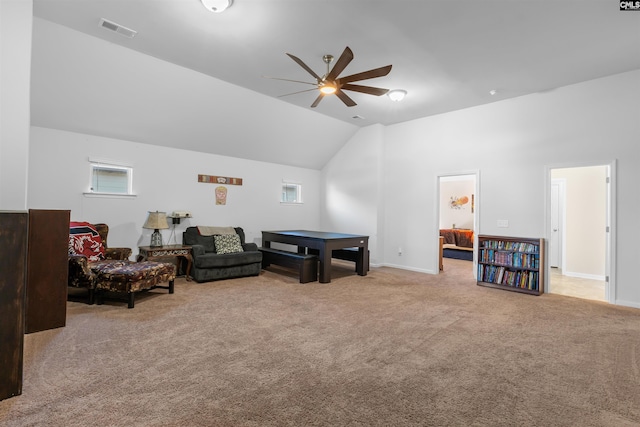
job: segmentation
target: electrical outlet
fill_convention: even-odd
[[[402,256],[402,249],[400,246],[398,249],[398,255],[401,256]]]
[[[509,227],[509,223],[508,220],[497,220],[497,227],[503,228],[507,228]]]

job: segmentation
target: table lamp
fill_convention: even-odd
[[[150,247],[156,247],[163,246],[162,236],[159,230],[162,229],[168,229],[169,227],[167,222],[166,213],[157,211],[153,212],[149,211],[148,218],[142,228],[149,229],[153,229],[154,231],[151,236]]]

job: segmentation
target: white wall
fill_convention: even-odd
[[[137,246],[148,245],[152,230],[141,229],[149,211],[190,210],[194,218],[184,220],[176,228],[177,243],[181,242],[182,232],[189,225],[243,226],[248,241],[260,242],[262,230],[281,229],[318,229],[320,225],[319,203],[320,171],[208,154],[37,127],[31,127],[31,137],[28,208],[51,209],[71,209],[71,220],[108,223],[110,227],[109,247],[132,247],[135,256]],[[82,194],[89,189],[89,157],[114,160],[133,165],[135,199],[88,197]],[[218,185],[197,182],[198,174],[243,178],[243,186],[228,185],[227,205],[216,205],[214,190]],[[304,204],[297,206],[280,204],[281,183],[284,178],[294,180],[303,184]],[[167,243],[172,231],[163,230],[163,239]]]
[[[440,202],[439,229],[461,228],[474,230],[474,216],[472,210],[472,204],[474,200],[475,186],[475,176],[468,176],[440,177]],[[452,206],[452,201],[461,199],[466,196],[467,202]]]
[[[379,254],[383,243],[379,238],[380,215],[379,208],[385,204],[381,201],[382,157],[383,135],[384,129],[381,125],[374,125],[360,130],[322,170],[322,205],[323,212],[321,223],[322,230],[354,234],[369,235],[370,262],[375,265],[379,262]]]
[[[30,90],[32,11],[33,5],[31,0],[1,0],[0,5],[0,210],[24,210],[27,206],[27,182],[30,116]]]
[[[383,210],[384,252],[377,255],[384,264],[433,273],[438,273],[436,240],[438,235],[437,176],[472,170],[479,170],[479,193],[476,198],[479,220],[477,234],[548,238],[546,229],[548,186],[547,167],[573,166],[580,163],[605,164],[617,159],[617,218],[615,275],[617,279],[616,303],[640,307],[640,289],[637,285],[637,243],[640,238],[637,215],[640,210],[640,192],[636,191],[640,178],[640,152],[637,148],[640,131],[640,71],[634,71],[487,105],[402,123],[386,128],[382,156],[384,177],[382,181]],[[351,206],[357,207],[369,199],[353,194],[349,205],[340,206],[343,211],[349,212]],[[497,220],[509,220],[509,228],[497,228]],[[342,152],[331,161],[348,163]],[[404,248],[402,256],[397,253],[398,247]]]

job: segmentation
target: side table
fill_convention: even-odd
[[[138,262],[146,260],[153,261],[159,259],[159,258],[174,257],[178,259],[183,257],[186,261],[187,265],[185,273],[187,281],[191,281],[190,273],[193,260],[191,252],[191,246],[179,245],[166,245],[157,247],[143,246],[138,247],[139,251],[137,258]]]

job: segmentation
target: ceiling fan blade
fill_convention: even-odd
[[[323,79],[320,77],[310,68],[301,60],[297,57],[288,53],[285,53],[303,68],[310,74],[319,82]]]
[[[315,91],[318,89],[314,88],[313,89],[309,89],[295,92],[282,95],[277,96],[278,98],[292,95],[307,92],[311,91]]]
[[[316,86],[317,86],[317,83],[314,83],[296,80],[280,78],[267,76],[262,76],[263,78],[272,79],[283,81],[295,82],[300,83]]]
[[[316,99],[311,106],[311,108],[315,108],[320,102],[324,96],[323,92],[322,94],[321,92],[320,94]]]
[[[336,79],[339,74],[344,70],[349,63],[353,60],[354,56],[352,50],[347,46],[338,60],[327,76],[326,80],[332,81]]]
[[[344,104],[350,107],[357,105],[350,97],[345,94],[342,90],[338,89],[335,93],[336,96],[342,100]]]
[[[391,71],[392,65],[387,66],[378,68],[366,71],[348,76],[338,79],[338,83],[342,84],[368,79],[385,76]]]
[[[366,86],[349,84],[345,84],[341,86],[341,90],[349,90],[363,93],[378,96],[380,96],[385,94],[390,90],[381,88]]]

